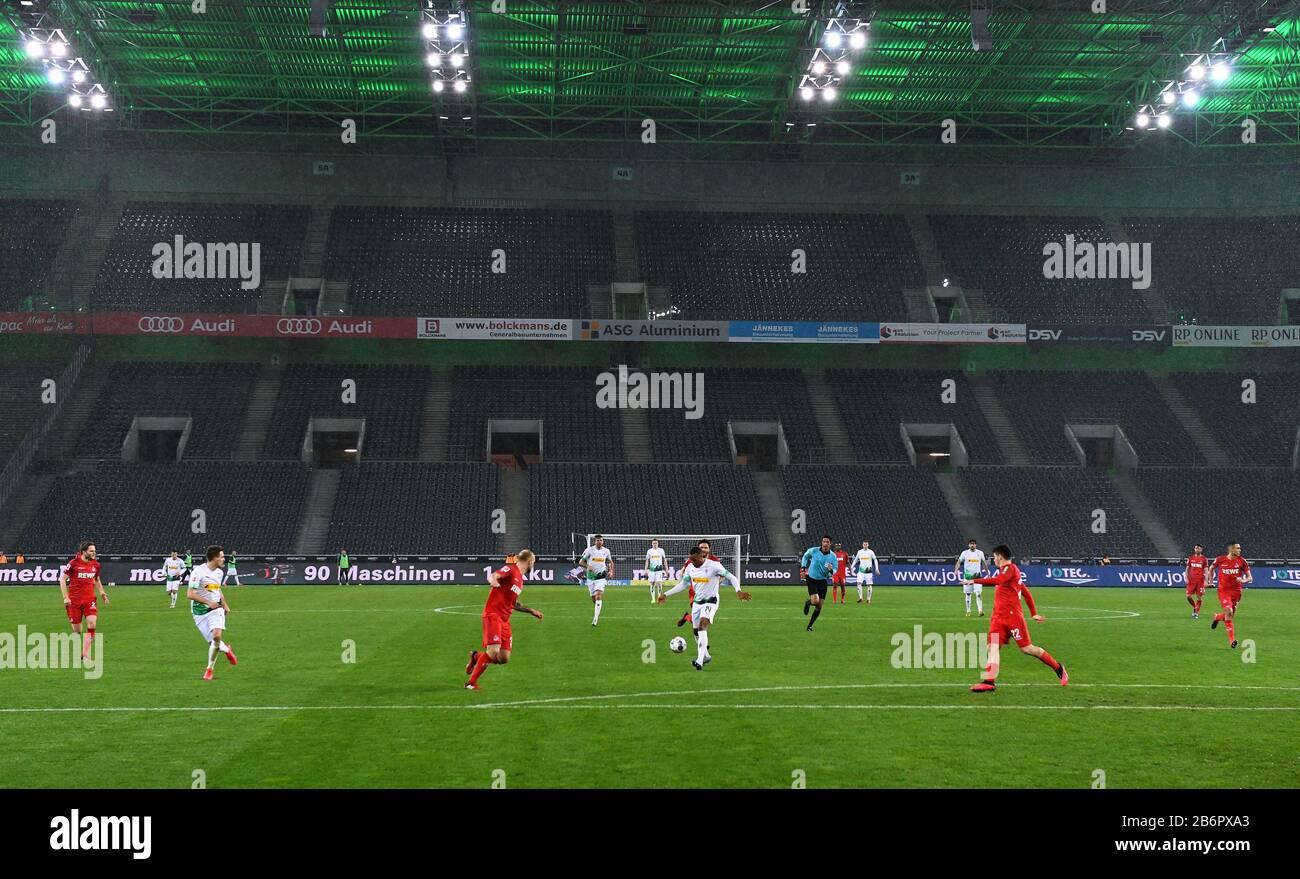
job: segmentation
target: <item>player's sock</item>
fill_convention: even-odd
[[[803,613],[805,616],[808,615],[811,605],[811,601],[806,599],[803,609]]]
[[[594,601],[594,607],[593,626],[597,624],[598,622],[603,602],[600,598]]]
[[[218,645],[216,641],[210,643],[207,668],[212,669],[215,664],[215,659],[218,652]]]
[[[1198,615],[1201,608],[1202,602],[1198,596],[1194,604],[1194,612]]]
[[[982,596],[977,594],[975,597],[977,609],[977,612],[981,614],[983,613]]]
[[[1229,642],[1236,641],[1234,631],[1234,622],[1230,619],[1226,619],[1225,623],[1226,632]]]
[[[89,628],[88,627],[83,639],[83,650],[82,652],[83,658],[87,656],[94,639],[95,631],[93,628]]]
[[[864,595],[863,594],[863,588],[860,583],[857,588],[858,597],[859,601],[863,600]]]
[[[983,682],[991,684],[995,682],[999,672],[999,663],[990,662],[986,666],[983,677]]]
[[[1061,665],[1048,651],[1044,650],[1039,659],[1055,671],[1060,676]]]
[[[230,647],[226,642],[222,641],[223,642],[218,643],[218,650],[222,653],[227,655],[230,651]]]
[[[968,615],[971,610],[971,596],[968,592],[965,596],[965,611]]]
[[[708,635],[706,629],[701,629],[697,634],[697,661],[703,663],[708,651]]]
[[[485,652],[477,655],[476,663],[468,681],[469,684],[475,684],[481,675],[491,663],[491,657]]]
[[[822,604],[817,604],[812,607],[811,617],[808,624],[810,627],[815,624],[821,612]]]
[[[873,588],[872,584],[867,586],[866,595],[867,601],[870,602],[872,598],[872,592]]]

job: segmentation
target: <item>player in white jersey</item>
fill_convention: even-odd
[[[720,561],[707,558],[704,549],[698,545],[690,552],[688,564],[683,568],[679,583],[660,596],[658,600],[661,604],[670,596],[686,589],[689,584],[694,588],[694,595],[691,613],[692,624],[697,640],[697,658],[691,663],[695,669],[701,670],[711,659],[708,649],[709,638],[708,629],[716,615],[719,601],[720,584],[723,579],[730,581],[740,601],[750,601],[750,593],[742,591],[738,576],[726,570]]]
[[[962,578],[965,604],[965,616],[969,617],[971,613],[972,593],[974,596],[979,616],[984,616],[982,601],[982,585],[974,582],[976,578],[989,573],[989,567],[985,554],[977,548],[977,541],[973,538],[968,541],[968,548],[959,555],[954,571]]]
[[[170,603],[170,608],[175,608],[177,601],[180,582],[185,572],[185,563],[174,550],[165,561],[163,567],[165,578],[165,584]]]
[[[858,599],[857,603],[864,603],[864,585],[865,587],[865,603],[872,603],[872,592],[874,581],[874,576],[880,569],[880,563],[874,551],[870,549],[869,541],[864,540],[861,548],[855,555],[851,564],[851,570],[856,576]]]
[[[578,565],[585,574],[585,580],[594,608],[592,626],[597,626],[603,603],[603,595],[608,579],[614,576],[614,563],[611,551],[604,546],[604,537],[598,534],[594,538],[593,544],[588,546],[579,560]]]
[[[213,668],[217,655],[223,652],[232,666],[238,663],[231,647],[224,640],[226,618],[229,608],[222,592],[224,552],[221,546],[213,545],[206,549],[206,563],[195,566],[191,572],[187,594],[196,626],[209,643],[208,660],[203,679],[210,681],[213,677]]]
[[[650,586],[650,595],[652,603],[657,603],[662,583],[666,577],[666,554],[660,547],[658,539],[652,539],[650,548],[646,552],[645,565]]]

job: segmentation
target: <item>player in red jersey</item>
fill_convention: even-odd
[[[1238,644],[1235,634],[1234,623],[1235,613],[1242,597],[1242,585],[1254,581],[1249,565],[1241,554],[1240,543],[1233,542],[1228,545],[1226,555],[1221,555],[1214,560],[1210,567],[1209,574],[1218,571],[1217,590],[1222,612],[1216,614],[1211,626],[1212,631],[1221,622],[1225,623],[1230,648],[1236,648]]]
[[[1203,546],[1198,544],[1193,547],[1193,553],[1188,557],[1185,567],[1186,599],[1193,609],[1192,620],[1198,619],[1205,591],[1207,569],[1209,564],[1207,557],[1203,553]]]
[[[516,602],[523,587],[523,577],[534,568],[535,557],[531,550],[522,549],[504,566],[489,574],[490,591],[482,616],[483,637],[482,641],[483,651],[472,650],[465,671],[469,677],[465,689],[478,690],[477,681],[490,664],[507,664],[512,651],[511,614],[516,609],[542,620],[544,614]]]
[[[59,582],[64,604],[73,632],[81,635],[83,620],[86,628],[83,636],[82,659],[87,659],[91,645],[95,637],[98,611],[94,593],[97,588],[100,598],[106,603],[110,602],[100,579],[100,563],[96,560],[97,548],[91,541],[81,543],[77,554],[63,567]]]
[[[847,572],[850,557],[843,549],[842,543],[836,542],[834,546],[833,554],[837,560],[836,570],[832,577],[832,603],[836,602],[837,594],[839,603],[845,603]]]
[[[1068,685],[1069,678],[1065,668],[1044,649],[1031,643],[1020,602],[1022,595],[1030,610],[1032,619],[1040,622],[1046,619],[1037,612],[1033,597],[1024,583],[1021,571],[1012,561],[1012,552],[1006,544],[994,548],[994,561],[999,570],[996,575],[974,580],[978,585],[996,585],[993,608],[988,636],[988,662],[981,682],[971,687],[971,692],[990,692],[996,689],[995,683],[999,668],[1000,645],[1013,640],[1024,654],[1038,658],[1056,673],[1063,687]]]
[[[681,627],[691,621],[695,595],[694,585],[693,584],[688,587],[688,595],[689,603],[686,611],[681,618],[677,621],[676,626]],[[696,547],[702,548],[705,556],[707,560],[720,561],[715,555],[711,554],[711,543],[707,540],[699,540]],[[691,561],[689,555],[682,563],[678,569],[679,573]]]

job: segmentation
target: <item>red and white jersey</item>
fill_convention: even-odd
[[[837,559],[837,568],[833,576],[834,582],[843,584],[845,581],[850,557],[847,552],[841,550],[837,550],[833,553]]]
[[[100,573],[100,562],[96,560],[85,561],[79,554],[69,561],[64,569],[68,579],[68,590],[70,598],[93,598],[94,584]]]
[[[1239,556],[1234,559],[1222,554],[1215,559],[1213,564],[1218,570],[1218,589],[1223,590],[1240,590],[1242,586],[1242,579],[1250,573],[1250,568],[1244,557]]]
[[[1209,565],[1208,559],[1203,555],[1193,555],[1188,558],[1186,566],[1187,570],[1188,585],[1193,586],[1204,586],[1206,573]]]
[[[508,620],[514,609],[523,587],[523,576],[516,564],[510,563],[496,570],[497,586],[490,589],[483,616],[495,616],[503,620]]]

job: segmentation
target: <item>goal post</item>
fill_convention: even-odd
[[[652,540],[657,540],[665,555],[666,577],[664,583],[665,588],[675,583],[684,561],[700,540],[709,540],[712,552],[730,571],[743,579],[742,562],[748,543],[748,535],[732,534],[728,535],[700,534],[681,535],[667,534],[603,534],[604,544],[612,553],[615,575],[609,582],[615,585],[627,585],[634,582],[646,583],[649,575],[646,564],[646,555]],[[574,559],[580,558],[584,550],[593,544],[597,531],[584,535],[574,535]]]

